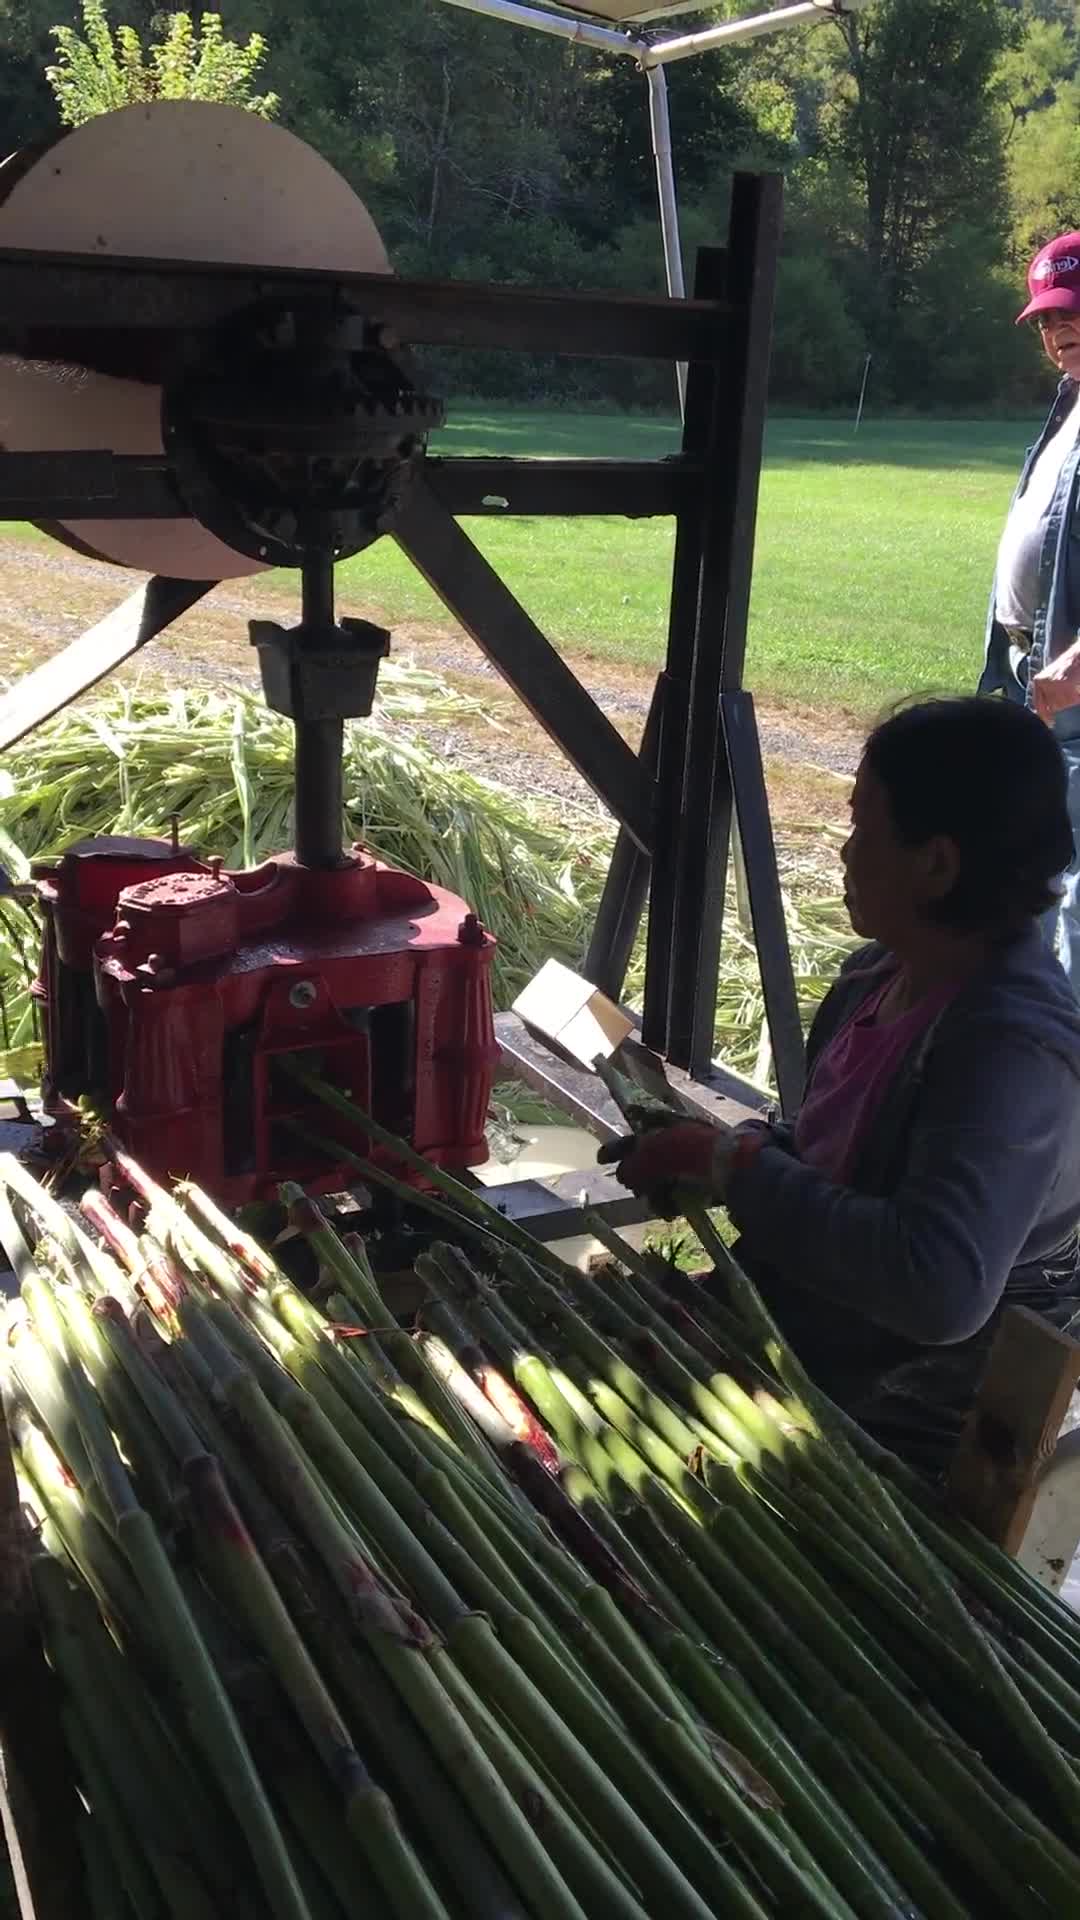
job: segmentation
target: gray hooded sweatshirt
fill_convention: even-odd
[[[891,1392],[949,1410],[946,1425],[953,1436],[977,1386],[1002,1302],[1024,1304],[1065,1326],[1080,1306],[1076,1233],[1080,1220],[1080,1004],[1035,925],[995,953],[990,963],[914,1042],[859,1145],[849,1185],[840,1185],[794,1158],[790,1129],[776,1128],[768,1145],[733,1177],[729,1210],[742,1235],[739,1254],[762,1287],[785,1332],[823,1388],[872,1426],[870,1410]],[[822,1051],[896,963],[881,947],[867,947],[850,958],[818,1013],[809,1041],[809,1081]]]

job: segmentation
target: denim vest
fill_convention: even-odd
[[[1010,657],[1010,639],[995,617],[996,579],[992,585],[985,637],[985,657],[979,693],[1002,693],[1025,702],[1028,677],[1070,645],[1080,631],[1080,435],[1064,463],[1048,511],[1040,559],[1038,604],[1030,655],[1015,667]],[[1060,384],[1051,410],[1037,442],[1028,450],[1012,504],[1023,494],[1037,458],[1077,401],[1078,384],[1067,376]]]

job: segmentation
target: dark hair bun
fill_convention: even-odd
[[[886,790],[895,829],[906,845],[921,845],[937,834],[952,837],[960,850],[960,873],[954,888],[935,910],[936,919],[959,930],[1007,936],[1053,905],[1060,894],[1056,882],[1074,858],[1074,840],[1067,807],[1068,770],[1053,732],[1029,710],[1010,699],[977,697],[926,701],[899,710],[875,729],[865,748],[865,761]]]

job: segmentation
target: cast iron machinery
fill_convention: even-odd
[[[740,175],[733,186],[727,247],[703,251],[690,300],[396,280],[368,215],[344,183],[289,134],[229,109],[172,102],[110,115],[0,169],[0,511],[36,521],[70,546],[153,574],[120,609],[0,699],[0,743],[10,744],[138,650],[221,579],[280,564],[300,570],[303,617],[294,629],[252,622],[266,699],[295,726],[295,849],[252,873],[226,875],[209,850],[162,842],[87,844],[38,877],[48,927],[41,984],[48,1094],[56,1104],[89,1092],[104,1100],[122,1137],[155,1171],[190,1172],[231,1202],[265,1194],[284,1176],[341,1186],[346,1163],[314,1165],[293,1124],[304,1117],[280,1057],[300,1050],[433,1159],[463,1167],[482,1159],[486,1101],[499,1055],[604,1134],[617,1124],[599,1095],[503,1016],[492,1026],[489,937],[461,903],[342,845],[341,730],[369,712],[388,634],[334,614],[334,562],[390,535],[613,813],[620,834],[584,971],[618,998],[652,878],[642,1036],[704,1110],[750,1093],[711,1060],[728,846],[737,813],[781,1099],[789,1107],[799,1092],[802,1047],[752,701],[742,682],[780,200],[778,180]],[[635,754],[470,539],[461,514],[672,515],[677,526],[667,650],[640,752]],[[686,361],[689,369],[682,453],[659,461],[436,458],[426,443],[443,418],[404,342]],[[367,1144],[343,1124],[340,1142],[354,1152]]]

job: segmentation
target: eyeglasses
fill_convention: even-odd
[[[1036,330],[1040,332],[1048,332],[1065,322],[1076,324],[1080,321],[1080,316],[1070,309],[1056,308],[1041,311],[1033,317],[1033,323]]]

